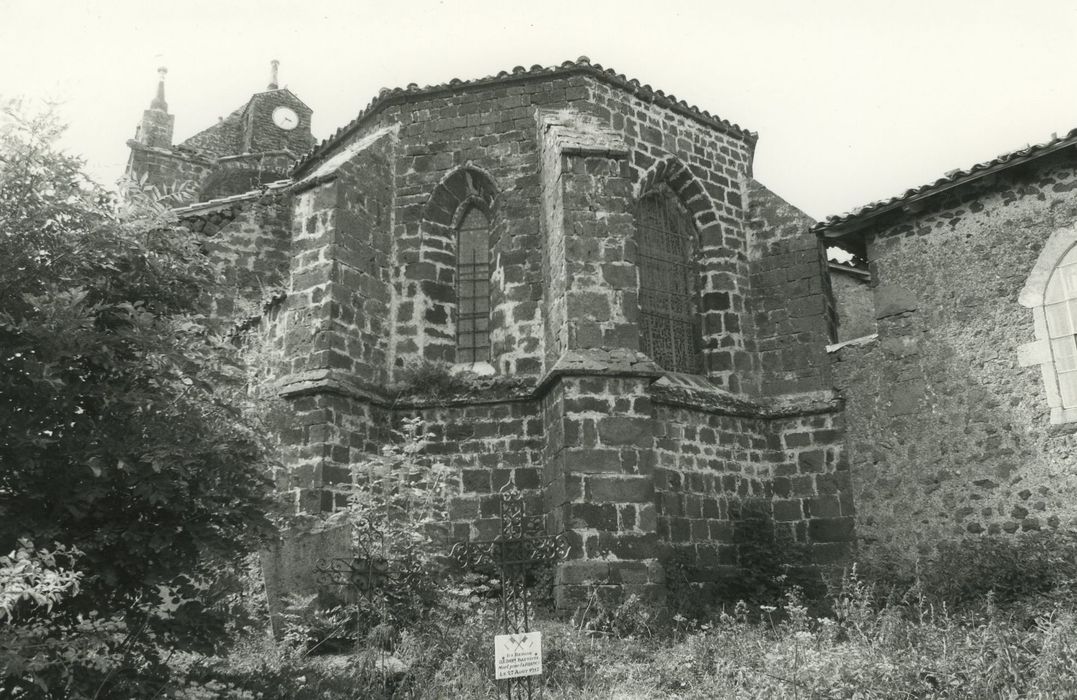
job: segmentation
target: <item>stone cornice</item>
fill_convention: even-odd
[[[190,151],[175,149],[168,149],[160,147],[148,146],[130,138],[127,142],[127,146],[133,150],[160,155],[166,156],[204,165],[210,165],[215,161],[204,156]]]
[[[551,370],[534,385],[521,387],[498,395],[486,391],[473,395],[459,395],[442,398],[408,397],[392,398],[385,388],[361,383],[342,370],[313,370],[283,377],[266,388],[286,399],[324,392],[370,403],[384,409],[399,410],[415,410],[532,402],[541,400],[561,379],[568,377],[633,377],[653,380],[650,385],[650,397],[656,403],[721,415],[768,420],[839,412],[843,407],[843,401],[837,393],[831,390],[756,399],[737,396],[711,385],[705,378],[663,373],[649,359],[635,367],[630,363],[608,363],[604,366],[590,358],[585,362],[572,361]]]
[[[735,395],[712,385],[705,378],[670,374],[651,385],[651,400],[657,403],[722,415],[769,420],[842,411],[843,401],[837,393],[831,390],[753,399]]]

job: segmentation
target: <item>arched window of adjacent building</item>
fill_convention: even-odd
[[[1019,303],[1032,311],[1036,340],[1018,346],[1018,362],[1025,367],[1040,366],[1046,402],[1050,410],[1050,419],[1053,424],[1077,423],[1077,225],[1055,230],[1045,242],[1018,298]]]
[[[697,306],[699,274],[697,258],[697,232],[691,215],[668,187],[662,185],[640,198],[637,213],[637,240],[639,273],[640,349],[665,370],[686,373],[702,373],[702,329]]]
[[[478,206],[470,205],[459,223],[457,230],[457,345],[456,362],[461,363],[488,362],[490,357],[490,335],[489,331],[490,313],[490,225],[487,217]]]
[[[1077,247],[1071,247],[1052,272],[1045,289],[1043,304],[1049,342],[1062,409],[1077,409]]]

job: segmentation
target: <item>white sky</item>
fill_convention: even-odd
[[[187,0],[168,4],[129,0],[0,0],[0,96],[55,97],[63,102],[62,115],[70,124],[69,147],[85,156],[98,179],[110,183],[123,172],[129,139],[154,93],[157,64],[168,65],[167,100],[176,120],[176,143],[211,124],[266,87],[270,58],[281,60],[280,80],[314,109],[314,135],[321,139],[352,119],[381,88],[481,77],[520,65],[552,65],[582,55],[759,133],[755,174],[773,190],[819,219],[936,179],[944,173],[1077,127],[1077,80],[1069,73],[1077,64],[1077,3],[1072,0],[820,0],[797,2],[790,0],[451,1]]]

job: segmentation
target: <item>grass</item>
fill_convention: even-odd
[[[940,544],[935,556],[909,561],[878,552],[828,586],[807,586],[818,595],[809,602],[787,576],[774,576],[754,594],[756,601],[708,609],[696,590],[674,586],[666,607],[654,608],[631,596],[616,607],[600,602],[599,588],[570,620],[540,613],[532,628],[543,632],[543,689],[545,698],[719,698],[976,699],[1077,699],[1077,533],[1059,532]],[[496,625],[495,581],[474,574],[428,598],[402,591],[405,608],[392,614],[408,624],[387,624],[370,606],[324,610],[297,607],[282,644],[264,636],[244,638],[224,657],[178,656],[172,661],[177,698],[341,699],[346,698],[497,698],[492,656]],[[317,655],[310,650],[318,650],[351,648],[352,652]],[[330,638],[343,629],[349,630],[348,642]],[[550,599],[537,596],[540,610]]]
[[[900,600],[880,601],[877,590],[852,573],[831,593],[829,614],[813,616],[794,588],[772,607],[742,605],[693,621],[680,616],[658,623],[659,616],[633,600],[617,611],[600,610],[588,619],[540,619],[535,627],[543,632],[545,698],[598,698],[1077,698],[1077,629],[1073,607],[1052,603],[1036,614],[1001,610],[988,596],[977,611],[954,613],[913,589]],[[489,607],[440,612],[415,631],[405,631],[392,655],[367,648],[348,655],[313,657],[284,653],[268,639],[249,640],[226,658],[196,660],[187,673],[223,688],[218,695],[186,695],[181,697],[339,698],[497,698],[492,663],[494,618]],[[617,619],[616,635],[601,627]]]

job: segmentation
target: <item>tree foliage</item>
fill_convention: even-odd
[[[170,195],[131,182],[118,198],[87,179],[80,159],[61,152],[56,143],[63,130],[49,114],[26,117],[8,104],[0,121],[0,428],[0,554],[36,546],[75,552],[70,566],[79,573],[79,585],[51,607],[50,620],[86,621],[88,615],[123,615],[130,630],[156,630],[158,640],[187,641],[198,636],[176,621],[195,618],[202,604],[193,600],[162,623],[149,612],[159,603],[159,586],[212,580],[221,563],[235,560],[268,530],[267,446],[243,405],[245,374],[235,347],[228,341],[226,321],[209,316],[207,300],[225,292],[216,269],[200,249],[198,236],[181,227],[166,206]],[[11,622],[39,620],[45,611],[28,598],[12,611]]]
[[[344,649],[361,640],[380,650],[391,650],[405,630],[417,624],[443,602],[439,594],[447,579],[446,548],[451,469],[425,453],[430,436],[423,432],[421,417],[404,418],[391,433],[392,440],[382,448],[381,454],[350,465],[351,481],[335,485],[339,507],[328,515],[295,514],[283,520],[292,536],[342,529],[349,534],[350,565],[362,573],[358,581],[369,581],[373,587],[358,595],[348,586],[332,586],[318,595],[291,595],[284,601],[285,643],[293,652],[307,653]]]

